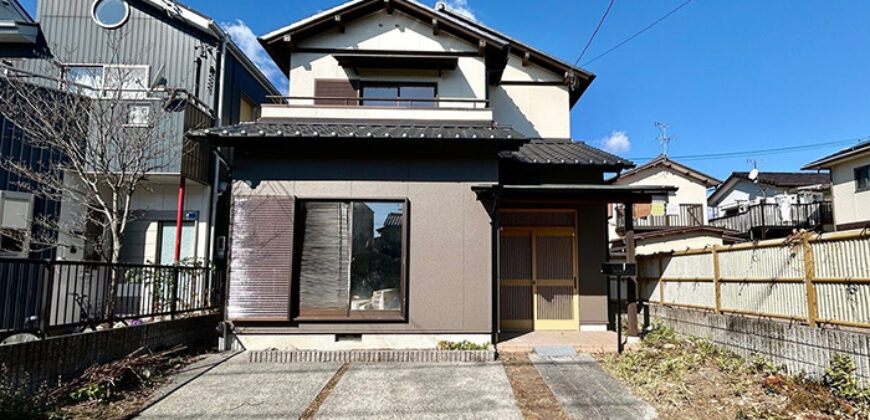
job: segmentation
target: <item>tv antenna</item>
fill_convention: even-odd
[[[664,122],[659,122],[655,122],[655,127],[660,128],[660,133],[658,139],[663,148],[663,152],[664,156],[668,156],[669,143],[675,139],[668,136],[667,131],[668,127],[672,124]]]
[[[749,158],[751,159],[747,159],[747,163],[753,164],[753,168],[750,172],[748,176],[751,182],[758,183],[759,171],[757,167],[758,163],[758,159],[753,159]]]

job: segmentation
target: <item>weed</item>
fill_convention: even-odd
[[[442,341],[438,343],[438,350],[486,350],[490,348],[490,343],[488,342],[482,345],[477,344],[469,341],[465,340],[461,342]]]
[[[76,402],[101,400],[105,398],[107,394],[106,388],[103,384],[92,383],[77,389],[69,394],[69,397]]]
[[[4,365],[0,365],[0,418],[5,419],[53,419],[62,417],[57,409],[57,401],[47,384],[43,384],[34,392],[27,392],[25,387],[15,387],[9,375],[8,368]],[[30,382],[26,376],[22,382]]]

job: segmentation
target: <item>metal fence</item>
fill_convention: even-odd
[[[64,333],[109,322],[157,319],[161,317],[174,318],[178,316],[214,311],[221,307],[224,276],[218,271],[203,267],[121,264],[13,259],[0,259],[0,334],[37,329],[45,334]],[[115,306],[113,313],[106,313],[112,279],[116,279]]]
[[[633,219],[635,228],[652,227],[660,228],[671,227],[700,226],[704,225],[704,207],[700,204],[679,204],[679,214],[667,214],[658,216],[650,214],[641,217],[635,216]],[[617,218],[617,226],[625,226],[625,212],[623,208],[618,207],[616,210]]]
[[[833,224],[833,207],[830,201],[823,202],[792,204],[784,206],[773,203],[751,205],[737,214],[714,218],[709,220],[710,225],[740,232],[747,232],[754,228],[765,227],[796,227],[815,228],[821,226]]]
[[[801,321],[811,325],[826,324],[870,328],[870,231],[847,231],[821,234],[808,233],[792,238],[673,252],[638,257],[638,287],[641,300],[667,305],[711,310],[719,313],[733,313]]]

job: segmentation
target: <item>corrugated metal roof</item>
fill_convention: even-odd
[[[495,125],[491,123],[455,123],[443,122],[439,123],[367,122],[337,121],[264,121],[195,131],[189,134],[194,137],[236,138],[243,137],[278,138],[325,138],[424,139],[455,139],[459,140],[482,139],[502,140],[511,139],[522,140],[526,139],[522,134],[509,127]]]
[[[605,166],[625,168],[631,168],[635,166],[632,162],[581,142],[577,142],[569,140],[533,140],[515,152],[505,152],[501,155],[523,163],[536,164],[559,164]]]

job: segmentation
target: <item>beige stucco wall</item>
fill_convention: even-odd
[[[835,224],[838,225],[870,221],[870,191],[856,192],[856,184],[854,174],[854,169],[861,166],[870,165],[870,154],[835,165],[831,168],[834,214]]]
[[[351,179],[378,177],[379,171],[405,174],[388,181],[393,175],[384,176],[382,180],[347,180],[325,181],[294,180],[297,174],[306,174],[306,164],[289,160],[269,162],[258,160],[249,167],[242,161],[234,172],[236,179],[243,180],[269,174],[252,188],[241,181],[234,181],[233,190],[234,195],[256,194],[261,195],[294,195],[299,199],[327,198],[346,199],[408,199],[410,203],[408,302],[409,319],[408,323],[305,323],[279,330],[288,333],[332,333],[355,332],[378,333],[394,332],[411,333],[489,333],[492,329],[492,313],[491,230],[490,217],[471,189],[473,185],[492,182],[497,176],[496,161],[461,160],[373,162],[369,159],[332,163],[324,161],[316,165],[324,172]]]
[[[429,25],[396,11],[392,14],[380,12],[347,24],[344,33],[335,29],[299,43],[300,52],[292,53],[290,67],[290,97],[313,97],[315,79],[356,79],[364,81],[383,81],[398,82],[405,81],[437,83],[439,98],[490,99],[493,114],[486,116],[501,124],[511,126],[529,137],[570,138],[569,89],[560,83],[563,77],[533,64],[523,66],[520,58],[512,55],[502,78],[504,82],[521,82],[529,84],[487,86],[485,58],[477,55],[477,46],[443,32],[436,36]],[[470,53],[475,55],[459,55],[456,70],[439,72],[435,71],[363,70],[343,69],[330,54],[325,52],[312,52],[308,49],[383,50]],[[460,108],[476,106],[469,103],[441,103],[442,107]],[[325,118],[344,118],[340,112],[321,113],[317,116]],[[292,105],[312,105],[312,100],[293,100]],[[429,119],[422,109],[413,119]],[[376,117],[382,110],[372,109],[368,113]],[[294,117],[290,112],[279,112],[281,117]]]

